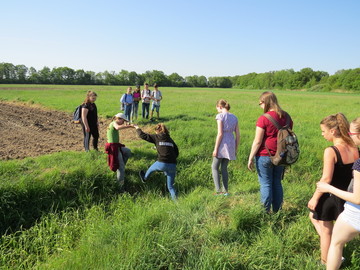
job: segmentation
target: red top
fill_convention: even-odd
[[[277,129],[265,116],[261,115],[258,119],[256,125],[256,126],[261,128],[265,130],[265,131],[262,143],[257,153],[256,152],[256,156],[269,156],[267,149],[265,148],[265,144],[270,151],[271,155],[275,155],[277,147],[277,135],[278,131]],[[266,112],[271,115],[281,126],[285,126],[286,124],[286,117],[284,116],[280,119],[276,112],[272,111]],[[290,127],[292,130],[293,124],[293,122],[290,116]]]

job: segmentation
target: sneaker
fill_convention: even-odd
[[[217,196],[223,195],[223,192],[216,192],[212,195]]]
[[[230,196],[230,193],[226,192],[222,194],[225,196]]]
[[[140,172],[139,170],[139,175],[142,182],[145,183],[146,183],[145,174],[145,173],[142,169]]]

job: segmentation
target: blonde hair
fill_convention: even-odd
[[[168,135],[169,135],[169,132],[165,125],[162,123],[160,123],[155,126],[155,131],[158,133],[164,133]]]
[[[355,127],[356,132],[360,132],[360,117],[358,117],[352,121],[351,124],[353,124]]]
[[[271,110],[274,110],[281,119],[283,115],[283,111],[281,108],[279,104],[276,96],[273,92],[267,91],[261,94],[260,99],[259,97],[260,102],[264,103],[264,113],[266,113]]]
[[[224,108],[227,110],[230,110],[230,105],[226,100],[222,99],[221,99],[217,101],[216,106]]]
[[[88,90],[87,95],[84,101],[84,104],[89,103],[90,103],[90,97],[97,97],[97,94],[93,91],[89,91]]]
[[[348,133],[350,124],[344,114],[340,113],[330,115],[324,118],[320,123],[330,129],[335,129],[338,136],[339,136],[349,145],[354,146],[354,143]]]

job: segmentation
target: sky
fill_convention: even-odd
[[[0,61],[40,69],[44,67],[67,67],[98,72],[127,70],[142,73],[148,70],[159,70],[168,75],[175,72],[182,76],[203,75],[207,77],[244,75],[253,72],[259,73],[287,69],[298,71],[306,67],[327,72],[331,75],[340,69],[360,68],[360,0],[224,0],[220,1],[206,0],[85,0],[0,0]]]

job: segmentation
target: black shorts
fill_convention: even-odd
[[[344,209],[344,205],[345,201],[333,195],[328,194],[330,193],[324,193],[320,198],[316,207],[315,206],[315,211],[312,211],[313,215],[313,218],[317,220],[328,221],[335,221],[340,214]]]

